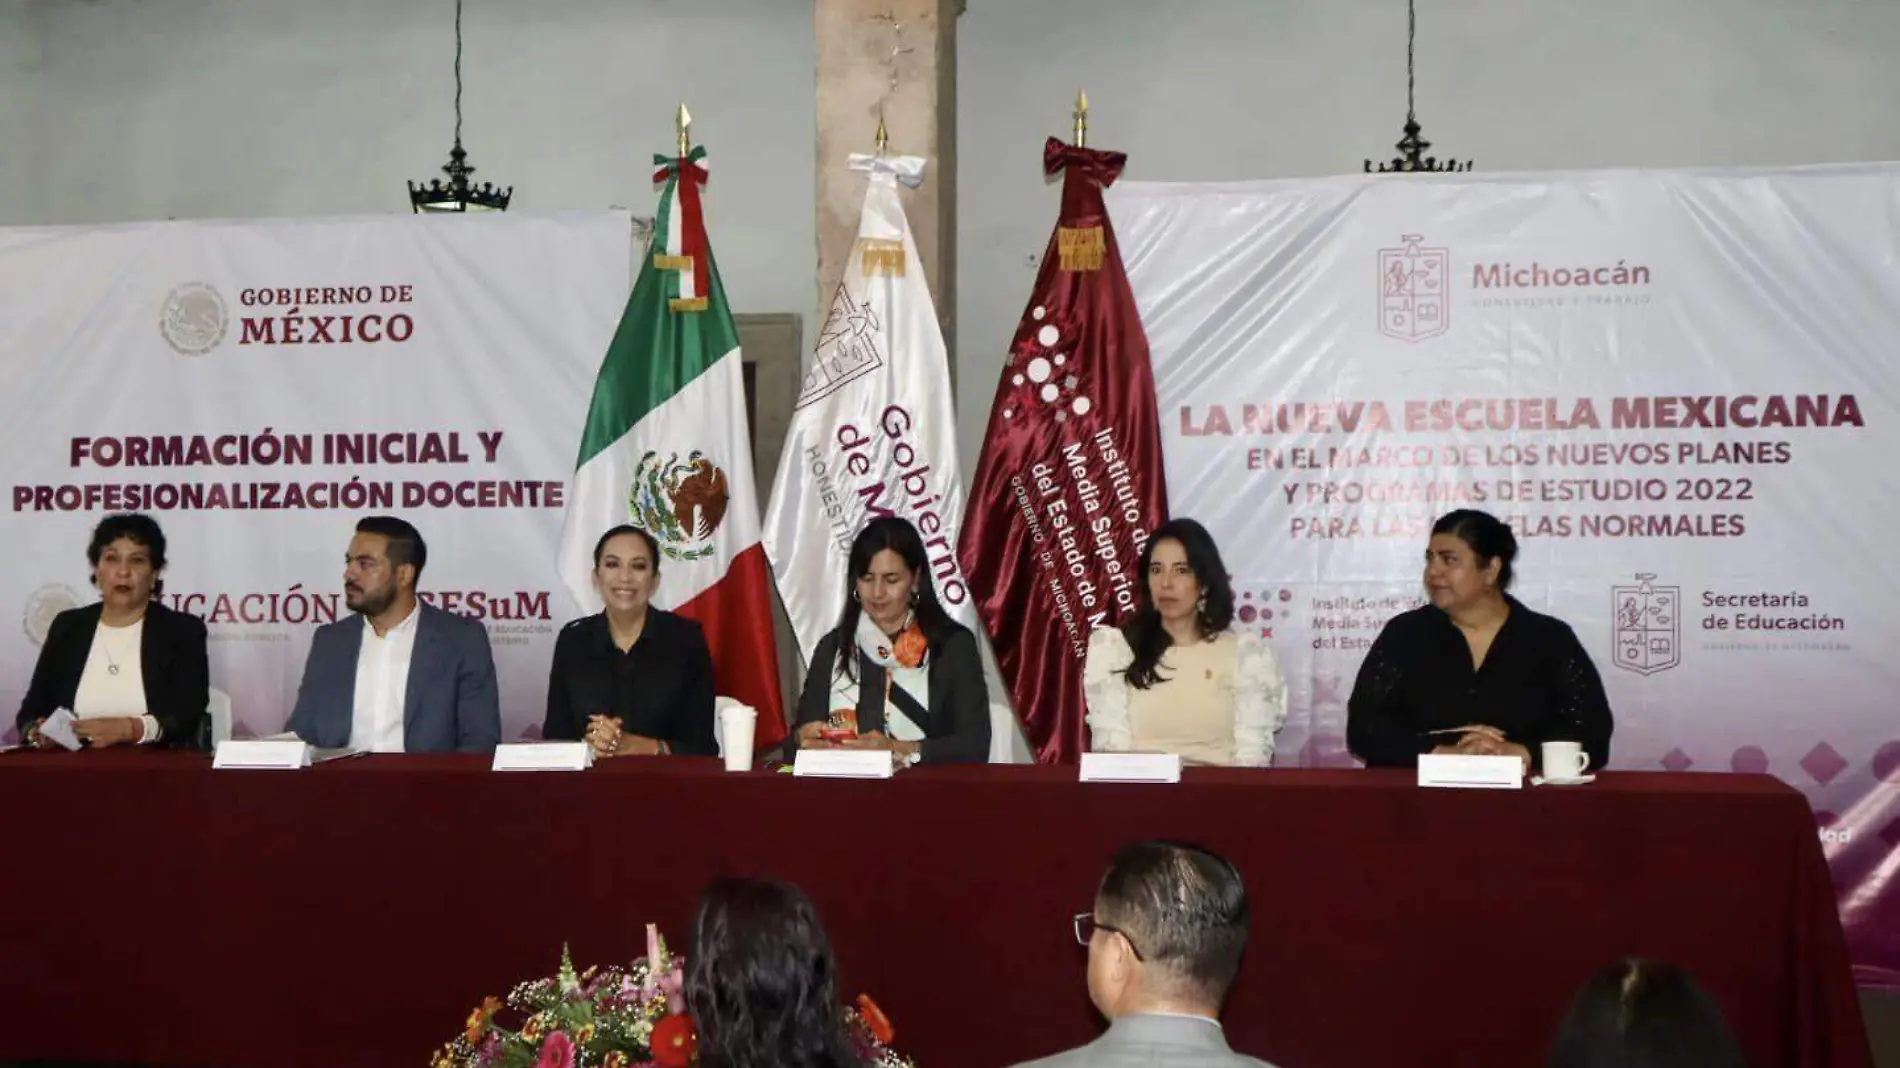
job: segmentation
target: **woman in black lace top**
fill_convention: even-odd
[[[1581,742],[1593,770],[1607,762],[1613,719],[1599,674],[1574,632],[1563,621],[1532,611],[1507,594],[1517,545],[1508,525],[1484,512],[1460,509],[1437,521],[1426,555],[1424,580],[1431,603],[1390,620],[1362,663],[1349,703],[1348,746],[1368,766],[1413,767],[1419,755],[1433,752],[1517,756],[1536,768],[1542,742],[1558,740]]]

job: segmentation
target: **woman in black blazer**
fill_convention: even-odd
[[[587,741],[599,757],[638,755],[715,755],[713,670],[708,643],[698,622],[651,606],[650,599],[660,580],[658,544],[651,534],[640,528],[625,524],[611,529],[596,542],[593,580],[604,604],[603,612],[568,623],[558,636],[550,670],[543,738]]]
[[[95,748],[128,743],[196,747],[209,696],[206,625],[198,617],[166,608],[156,598],[162,593],[166,543],[158,524],[145,515],[129,514],[108,517],[96,526],[87,553],[101,602],[60,613],[51,625],[16,720],[27,742],[45,749],[55,744],[41,735],[39,725],[61,707],[76,715],[75,733]]]
[[[899,764],[981,762],[988,758],[990,739],[989,704],[974,634],[947,616],[934,591],[926,550],[916,529],[905,519],[887,516],[871,521],[856,537],[849,553],[849,589],[838,626],[817,643],[800,699],[791,748],[849,747],[888,750]]]

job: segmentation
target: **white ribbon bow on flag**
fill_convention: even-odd
[[[923,181],[923,174],[927,161],[923,157],[908,156],[871,155],[853,152],[848,159],[852,170],[868,173],[875,179],[881,176],[889,176],[911,189],[919,188]]]

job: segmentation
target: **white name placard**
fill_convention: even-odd
[[[1520,758],[1512,756],[1492,756],[1445,754],[1422,754],[1418,762],[1418,785],[1425,787],[1519,789],[1523,787],[1524,765]]]
[[[1181,780],[1182,760],[1178,754],[1153,753],[1085,753],[1081,757],[1079,778],[1081,782],[1159,783],[1177,783]]]
[[[584,771],[592,766],[595,752],[587,742],[502,743],[496,747],[491,771]]]
[[[217,743],[214,753],[214,769],[274,770],[297,770],[311,765],[310,747],[300,740],[250,739],[228,739]]]
[[[895,774],[892,753],[882,750],[836,749],[802,749],[797,752],[793,765],[794,777],[815,777],[889,779]]]

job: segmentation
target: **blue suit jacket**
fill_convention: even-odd
[[[497,681],[487,632],[480,623],[422,604],[410,663],[404,707],[404,747],[406,752],[492,752],[500,739]],[[322,626],[315,632],[289,727],[306,742],[320,748],[339,748],[349,744],[352,725],[356,676],[364,619],[355,616]]]

